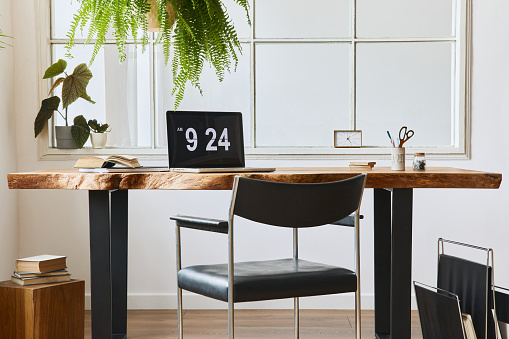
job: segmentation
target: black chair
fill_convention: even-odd
[[[236,177],[234,182],[228,220],[216,220],[178,215],[171,218],[176,221],[178,298],[178,317],[179,339],[183,337],[182,290],[186,290],[212,298],[228,302],[228,328],[229,338],[234,338],[234,303],[241,302],[294,298],[294,316],[295,338],[299,338],[299,297],[356,292],[356,302],[356,337],[360,339],[359,236],[359,210],[365,183],[365,174],[344,180],[328,183],[307,184],[279,183]],[[302,260],[298,258],[298,228],[319,226],[327,224],[355,226],[356,272],[340,267]],[[293,258],[245,262],[234,262],[234,216],[269,225],[293,228]],[[181,267],[180,227],[228,234],[228,264],[222,264]]]

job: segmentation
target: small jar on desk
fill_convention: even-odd
[[[426,168],[426,164],[425,153],[415,153],[414,156],[413,165],[413,169],[417,171],[424,171]]]

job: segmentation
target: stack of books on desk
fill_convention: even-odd
[[[350,167],[351,169],[366,170],[370,170],[375,166],[376,162],[350,162],[349,168]]]
[[[70,275],[67,270],[66,261],[66,256],[44,255],[17,259],[16,266],[16,270],[11,278],[11,281],[20,285],[29,285],[58,282],[70,281]]]

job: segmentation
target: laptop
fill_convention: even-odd
[[[167,123],[168,149],[169,155],[169,167],[171,171],[203,173],[224,172],[271,172],[276,168],[245,168],[244,144],[243,133],[242,116],[241,112],[211,112],[189,111],[166,111]]]

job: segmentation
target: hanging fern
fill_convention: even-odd
[[[233,24],[227,13],[226,8],[221,0],[152,0],[157,2],[157,14],[159,22],[159,33],[156,41],[162,44],[166,65],[171,60],[174,87],[172,93],[175,97],[175,109],[178,107],[184,96],[185,87],[188,81],[201,92],[200,83],[200,78],[205,62],[209,63],[214,69],[219,81],[223,80],[226,72],[230,72],[233,64],[235,69],[238,63],[237,52],[241,52],[241,47]],[[69,41],[67,45],[68,58],[75,41],[76,29],[82,31],[89,25],[86,43],[90,43],[91,39],[96,39],[90,63],[94,60],[105,41],[107,33],[111,30],[114,36],[119,53],[120,62],[126,59],[126,41],[130,34],[136,44],[140,40],[144,50],[148,43],[147,16],[150,10],[149,0],[77,0],[82,4],[74,17],[68,35]],[[250,23],[247,0],[234,0],[245,9],[248,22]],[[175,10],[174,18],[168,10],[172,8]]]
[[[0,49],[6,48],[5,47],[4,45],[13,47],[12,46],[4,41],[1,41],[0,39]],[[0,30],[0,38],[12,38],[12,37],[2,34],[1,28]]]

